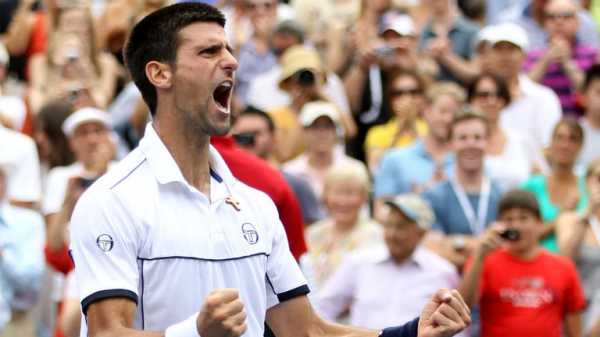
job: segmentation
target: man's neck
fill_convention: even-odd
[[[536,258],[541,252],[540,246],[536,244],[535,246],[530,248],[523,251],[515,252],[517,251],[509,251],[510,254],[522,260],[526,261],[530,261]]]
[[[476,170],[464,170],[457,167],[456,174],[459,184],[463,187],[465,191],[470,192],[478,192],[481,190],[481,186],[483,179],[482,169]]]
[[[438,139],[430,133],[425,136],[423,140],[425,148],[428,154],[437,161],[442,159],[446,155],[448,151],[448,142],[444,141]]]
[[[331,151],[313,151],[308,153],[308,161],[309,165],[315,168],[320,169],[324,169],[329,167],[333,162],[333,150]]]
[[[195,187],[206,196],[210,198],[210,178],[209,155],[209,145],[210,137],[199,130],[190,128],[191,123],[178,122],[182,118],[172,118],[172,116],[161,116],[154,119],[153,126],[158,135],[174,159],[184,178],[189,184]]]

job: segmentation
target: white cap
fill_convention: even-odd
[[[504,23],[491,28],[486,37],[492,45],[502,42],[507,42],[512,44],[518,47],[524,51],[528,48],[529,43],[527,34],[523,28],[516,24],[512,23]]]
[[[300,121],[303,127],[307,127],[311,125],[317,118],[324,116],[329,117],[333,121],[336,126],[340,123],[340,115],[339,111],[336,106],[332,103],[324,101],[316,101],[312,102],[306,103],[303,107],[300,112]]]
[[[417,35],[416,29],[414,23],[412,19],[409,15],[392,12],[388,12],[382,16],[382,23],[380,27],[380,34],[382,34],[386,31],[390,30],[394,31],[400,35],[405,36],[413,36]]]
[[[102,110],[96,108],[90,107],[85,107],[74,112],[63,122],[62,127],[64,134],[68,137],[72,136],[77,127],[78,127],[82,124],[90,122],[98,122],[102,124],[109,129],[111,128],[109,114]]]
[[[9,60],[10,59],[9,54],[6,48],[2,42],[0,42],[0,65],[5,66],[8,64]]]

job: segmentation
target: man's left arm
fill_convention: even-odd
[[[582,324],[581,313],[570,313],[572,314],[567,314],[564,320],[565,332],[566,337],[582,337]]]

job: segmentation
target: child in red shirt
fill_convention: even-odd
[[[581,323],[581,312],[585,306],[584,294],[574,264],[567,258],[550,253],[539,246],[538,240],[543,227],[536,198],[529,192],[521,190],[514,190],[505,194],[501,199],[498,207],[499,221],[490,227],[479,242],[466,268],[466,272],[460,287],[460,291],[468,305],[478,304],[480,312],[481,330],[481,337],[562,337],[580,337],[582,328]]]

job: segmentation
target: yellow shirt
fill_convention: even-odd
[[[302,142],[295,142],[295,144],[287,144],[290,140],[285,136],[295,132],[302,132],[302,128],[297,115],[292,109],[287,106],[284,106],[268,112],[273,121],[276,130],[278,147],[292,148],[291,154],[283,155],[277,148],[275,152],[275,158],[277,162],[282,163],[292,159],[304,152],[305,148],[305,144]]]
[[[412,143],[416,138],[413,134],[409,133],[404,134],[398,137],[397,135],[398,131],[398,124],[396,119],[392,119],[388,123],[372,127],[367,134],[365,144],[365,150],[376,148],[385,149],[395,147],[397,148],[404,147]],[[428,130],[426,123],[419,118],[416,122],[416,126],[417,136],[422,136],[426,134]]]

